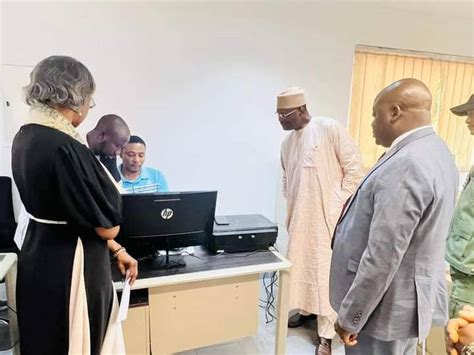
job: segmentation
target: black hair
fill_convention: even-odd
[[[138,136],[134,135],[131,135],[129,140],[128,144],[138,144],[136,143],[143,144],[146,148],[146,144],[144,140]]]

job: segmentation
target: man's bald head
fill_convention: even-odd
[[[87,140],[90,148],[96,155],[107,156],[114,156],[120,154],[121,149],[126,145],[130,137],[130,131],[127,124],[120,116],[113,114],[109,114],[100,118],[95,128],[87,134]]]
[[[427,86],[422,82],[416,79],[410,79],[402,79],[391,84],[382,90],[378,95],[375,101],[383,101],[390,104],[399,105],[402,110],[406,112],[411,112],[418,116],[421,114],[425,116],[430,112],[432,101],[432,96]]]
[[[124,120],[119,116],[114,114],[109,114],[101,117],[98,122],[95,128],[94,129],[102,130],[110,132],[112,131],[123,130],[129,130],[128,126]]]
[[[409,131],[424,126],[429,125],[431,121],[431,116],[430,112],[432,101],[431,93],[425,84],[419,80],[410,78],[397,81],[384,88],[377,96],[374,102],[373,111],[374,120],[372,124],[373,134],[376,140],[376,143],[385,147],[389,147],[396,138]]]

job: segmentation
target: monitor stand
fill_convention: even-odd
[[[184,267],[186,266],[186,262],[184,260],[184,255],[169,255],[169,250],[166,250],[166,255],[160,255],[157,251],[151,257],[148,262],[148,267],[151,269],[166,269]]]

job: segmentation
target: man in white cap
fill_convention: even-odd
[[[344,203],[355,189],[363,175],[360,153],[343,126],[334,119],[323,117],[311,117],[307,109],[304,92],[301,88],[292,87],[277,95],[277,114],[283,130],[292,131],[285,139],[281,148],[281,160],[283,171],[283,194],[287,201],[287,227],[289,236],[288,257],[293,264],[290,293],[290,307],[299,311],[289,319],[288,327],[296,327],[301,325],[307,320],[317,316],[317,337],[316,354],[323,355],[331,354],[331,341],[335,334],[334,324],[337,317],[329,302],[329,274],[331,258],[331,239]]]

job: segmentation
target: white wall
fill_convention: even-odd
[[[275,211],[280,144],[283,135],[274,115],[276,93],[289,85],[299,85],[307,89],[310,110],[313,114],[331,116],[346,124],[348,114],[353,52],[356,44],[364,44],[472,56],[474,52],[472,2],[458,7],[453,2],[395,5],[379,5],[375,2],[322,3],[246,2],[229,3],[32,3],[4,3],[2,19],[2,64],[33,65],[50,54],[67,54],[78,58],[90,68],[97,81],[96,106],[82,130],[87,131],[102,114],[113,112],[123,116],[129,123],[133,132],[143,136],[149,145],[148,164],[163,169],[173,190],[219,189],[218,213],[262,213],[273,218]]]

